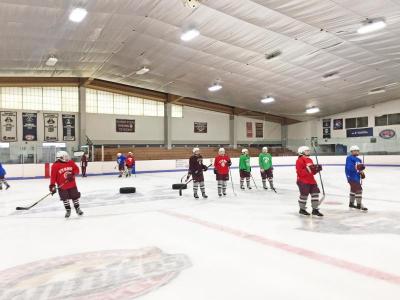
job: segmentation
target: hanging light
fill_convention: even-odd
[[[207,89],[211,92],[213,92],[218,91],[222,89],[222,85],[221,85],[217,83],[214,84]]]
[[[191,29],[189,30],[188,30],[183,33],[182,32],[181,39],[183,41],[189,41],[195,38],[200,35],[200,32],[196,29]]]
[[[362,26],[357,30],[358,34],[365,34],[370,33],[381,30],[386,27],[387,24],[386,23],[383,19],[376,19],[374,20],[370,19],[366,19],[368,20],[364,21]]]
[[[271,97],[272,96],[268,96],[265,98],[261,99],[261,103],[266,104],[271,103],[275,101],[275,98]]]
[[[317,107],[313,107],[306,109],[306,113],[308,114],[312,114],[320,112],[320,109]]]

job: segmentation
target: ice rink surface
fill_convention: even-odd
[[[193,198],[191,187],[179,197],[178,192],[171,189],[171,185],[178,182],[183,172],[140,174],[136,177],[119,179],[115,176],[95,176],[77,180],[82,195],[81,205],[85,215],[79,218],[74,211],[70,219],[64,219],[64,209],[57,196],[50,197],[29,211],[16,211],[14,207],[29,205],[47,193],[48,180],[32,180],[10,181],[11,189],[0,193],[0,299],[132,299],[136,298],[156,300],[221,300],[294,299],[298,300],[359,299],[400,299],[400,218],[399,181],[400,167],[368,167],[364,184],[364,205],[369,208],[369,213],[348,209],[348,188],[342,167],[328,166],[322,171],[327,197],[321,208],[325,218],[299,217],[294,167],[276,167],[274,171],[277,193],[261,190],[261,182],[258,169],[252,169],[259,188],[240,192],[238,170],[232,170],[237,197],[233,193],[229,182],[227,197],[219,198],[216,191],[217,185],[212,171],[207,172],[206,181],[207,200]],[[121,186],[135,186],[138,193],[130,195],[118,194]]]

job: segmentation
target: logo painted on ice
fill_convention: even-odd
[[[394,130],[390,129],[384,129],[386,130],[382,130],[379,134],[380,137],[384,139],[389,139],[393,138],[396,134]]]
[[[87,300],[102,299],[132,299],[148,293],[170,282],[183,270],[191,266],[188,256],[181,254],[168,254],[155,247],[132,250],[112,250],[96,252],[90,252],[46,259],[5,270],[0,272],[0,299],[12,299],[16,297],[20,299],[83,299]]]

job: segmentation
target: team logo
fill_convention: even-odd
[[[30,141],[31,141],[35,140],[35,136],[33,135],[28,135],[30,134],[26,135],[25,136],[25,140]]]
[[[390,129],[384,129],[386,130],[382,130],[379,134],[380,137],[384,139],[389,139],[393,138],[396,134],[394,130]]]
[[[89,300],[102,299],[133,299],[146,294],[168,283],[178,276],[181,271],[191,266],[188,256],[181,254],[168,254],[155,247],[133,250],[114,250],[84,253],[61,257],[56,257],[27,264],[8,269],[0,272],[0,299],[62,299],[76,300],[81,299]]]

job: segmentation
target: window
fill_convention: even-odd
[[[394,114],[389,114],[388,117],[388,125],[393,125],[400,124],[400,114],[398,113]]]
[[[43,105],[43,110],[50,111],[61,111],[62,109],[61,87],[43,87],[42,93],[43,97],[42,101]]]
[[[77,87],[62,87],[62,91],[61,89],[62,95],[62,111],[67,112],[78,112],[79,110],[79,92]]]
[[[108,92],[101,91],[97,91],[98,111],[99,114],[113,114],[113,94]]]
[[[98,106],[97,101],[97,91],[92,89],[86,89],[86,112],[89,113],[96,113],[98,112],[97,107]]]
[[[164,117],[164,102],[157,102],[157,116],[162,117]]]
[[[22,98],[23,100],[22,93],[22,88],[20,87],[4,87],[2,88],[1,89],[1,106],[2,108],[13,109],[22,109]]]
[[[118,94],[114,94],[114,114],[128,115],[129,113],[129,97],[125,95]]]
[[[171,116],[175,118],[182,118],[183,116],[183,106],[179,105],[176,105],[172,104],[171,109]]]
[[[381,116],[376,116],[375,119],[375,126],[384,126],[388,125],[388,115],[383,115]]]
[[[23,90],[23,109],[30,110],[41,110],[43,109],[42,100],[42,88],[40,87],[24,87]]]
[[[143,99],[135,97],[129,97],[129,115],[137,115],[139,116],[143,115]]]
[[[359,117],[357,118],[349,118],[345,119],[345,121],[346,129],[353,128],[361,128],[368,127],[368,117]]]
[[[157,103],[156,101],[148,100],[143,100],[143,115],[146,116],[157,116],[158,111],[157,107]]]

